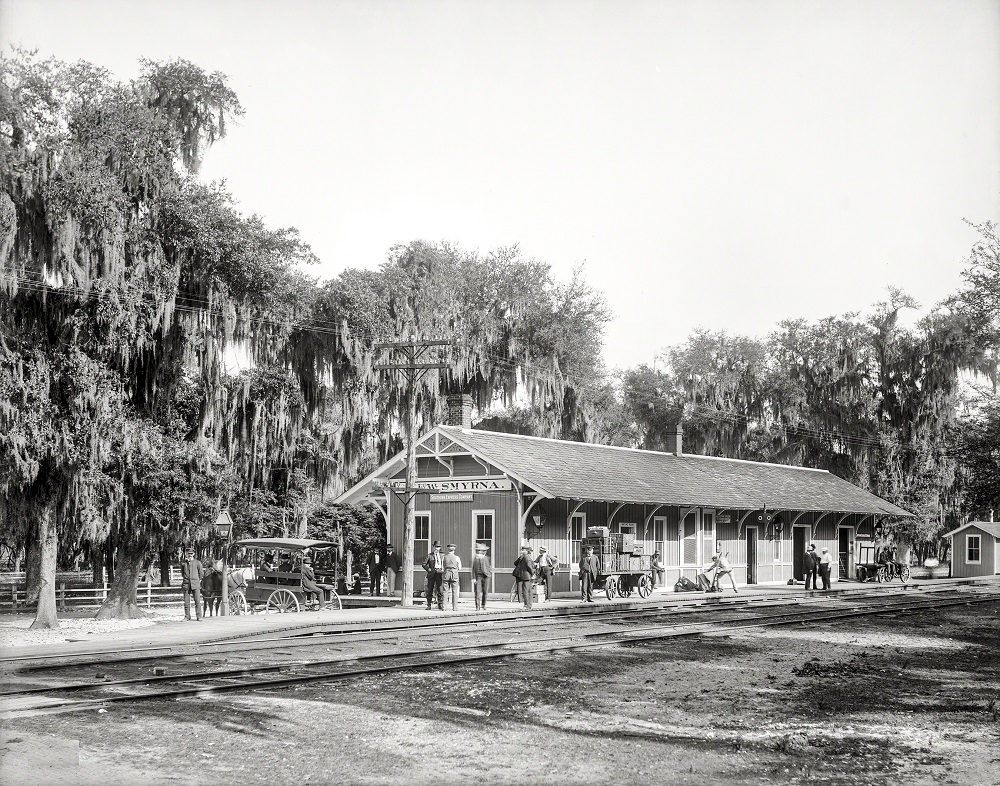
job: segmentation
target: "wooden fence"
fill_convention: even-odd
[[[57,609],[63,611],[73,608],[99,607],[107,598],[109,586],[105,581],[101,587],[69,586],[64,582],[58,582],[56,595]],[[147,583],[138,586],[137,597],[139,605],[151,609],[158,606],[174,605],[183,602],[183,597],[180,587],[159,587]],[[0,612],[21,613],[32,611],[35,607],[35,602],[28,603],[25,585],[9,584],[0,586]]]

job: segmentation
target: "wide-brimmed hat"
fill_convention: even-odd
[[[432,548],[439,548],[442,546],[441,545],[440,541],[435,540],[432,544]]]
[[[455,549],[457,545],[450,543],[448,544],[447,544],[446,548],[451,549]]]
[[[488,550],[488,548],[487,544],[481,543],[476,543],[474,548],[478,551],[484,551]]]
[[[539,547],[539,552],[543,552],[547,551],[547,548],[543,546]]]

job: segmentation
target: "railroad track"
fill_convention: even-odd
[[[504,612],[497,615],[432,617],[417,619],[348,623],[326,622],[255,633],[240,633],[213,641],[191,644],[138,647],[113,652],[99,652],[89,657],[61,654],[0,658],[0,675],[43,671],[74,666],[103,666],[175,658],[294,647],[312,647],[319,638],[329,638],[344,642],[368,641],[391,635],[418,636],[429,633],[437,634],[442,630],[458,635],[488,627],[492,630],[513,629],[536,624],[540,619],[555,620],[552,624],[593,620],[603,622],[654,617],[666,613],[671,615],[717,613],[724,610],[755,610],[772,607],[849,603],[869,598],[883,599],[917,591],[924,594],[957,591],[952,587],[918,590],[914,586],[888,590],[884,587],[843,590],[831,595],[788,596],[712,597],[696,603],[675,599],[652,602],[589,606],[559,607],[528,612]],[[965,585],[969,589],[982,585]]]
[[[895,597],[864,607],[786,610],[773,607],[751,617],[712,618],[694,621],[681,620],[616,630],[580,631],[578,622],[562,621],[563,632],[549,630],[542,636],[515,641],[463,644],[450,641],[448,646],[419,647],[385,653],[344,655],[298,663],[281,663],[127,678],[110,681],[90,681],[21,688],[0,693],[0,719],[92,709],[115,703],[281,688],[308,683],[349,680],[368,675],[488,662],[519,656],[653,642],[689,636],[726,633],[755,628],[823,622],[837,622],[845,619],[890,614],[897,615],[958,606],[1000,601],[1000,591],[941,591],[915,599]]]

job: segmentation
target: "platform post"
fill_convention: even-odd
[[[65,583],[60,583],[58,591],[58,607],[59,611],[66,611],[66,587]]]

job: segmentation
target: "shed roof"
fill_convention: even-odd
[[[977,528],[991,535],[995,538],[1000,539],[1000,522],[988,522],[972,521],[945,534],[944,537],[950,537],[968,528],[973,527]]]
[[[784,465],[625,448],[444,426],[438,426],[420,441],[426,441],[438,432],[550,498],[713,507],[728,509],[754,509],[766,506],[773,510],[822,511],[910,516],[909,512],[826,471]],[[344,503],[359,500],[374,477],[398,469],[400,457],[396,457],[338,499]]]

